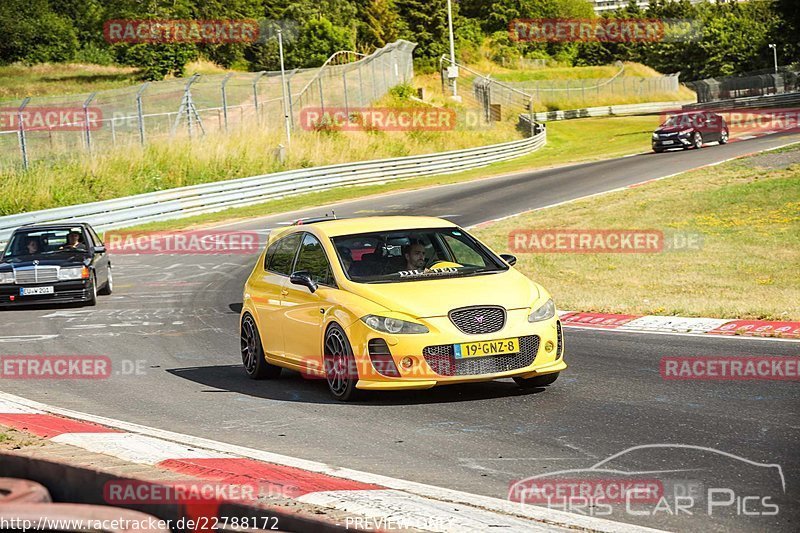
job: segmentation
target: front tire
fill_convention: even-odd
[[[113,285],[112,270],[110,266],[108,268],[108,278],[106,283],[103,288],[99,292],[99,294],[104,295],[108,295],[112,294],[113,289]]]
[[[281,374],[282,368],[267,362],[265,358],[259,332],[252,315],[248,313],[243,316],[240,331],[240,345],[243,365],[248,377],[255,380],[272,379],[278,378]]]
[[[93,271],[90,276],[90,281],[89,286],[87,289],[89,294],[85,304],[88,306],[96,306],[97,302],[97,297],[98,293],[97,288],[97,280],[96,275]]]
[[[555,382],[560,373],[558,372],[537,376],[530,378],[513,377],[514,380],[520,388],[527,389],[545,387]]]
[[[703,145],[703,141],[702,136],[700,132],[695,132],[693,136],[693,148],[696,149],[701,149]]]
[[[356,384],[358,380],[357,368],[350,344],[344,331],[339,325],[334,323],[326,331],[324,342],[324,366],[328,385],[331,393],[335,399],[344,402],[356,399],[357,393]]]

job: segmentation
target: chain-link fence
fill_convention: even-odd
[[[800,70],[789,67],[779,68],[777,73],[774,69],[768,69],[750,72],[735,76],[711,78],[690,82],[685,85],[696,91],[699,103],[704,103],[736,98],[773,95],[800,91]]]
[[[298,127],[303,108],[365,106],[385,95],[391,87],[408,82],[413,78],[413,50],[416,45],[407,41],[397,41],[369,55],[346,51],[335,53],[321,68],[288,70],[283,77],[280,72],[232,73],[224,75],[196,75],[189,78],[147,83],[137,86],[86,94],[46,97],[0,102],[0,167],[22,165],[26,168],[33,160],[71,155],[79,152],[100,152],[120,147],[166,141],[178,137],[205,135],[211,132],[226,132],[244,128],[284,131],[287,116],[290,127]]]
[[[463,104],[463,109],[457,111],[457,120],[464,122],[473,127],[484,127],[494,122],[509,120],[518,122],[520,114],[528,115],[530,119],[526,124],[533,125],[532,115],[533,95],[504,82],[500,82],[460,64],[452,63],[446,55],[439,59],[443,93],[453,96]],[[479,109],[477,117],[473,111]],[[526,134],[532,134],[526,130]]]
[[[641,77],[625,76],[625,66],[619,63],[619,71],[613,76],[609,78],[562,79],[509,82],[508,85],[533,95],[537,104],[545,107],[556,106],[566,101],[585,107],[601,103],[618,101],[622,103],[632,100],[647,100],[678,92],[680,88],[678,74],[650,77]]]

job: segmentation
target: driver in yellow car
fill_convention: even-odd
[[[402,251],[406,261],[406,265],[405,269],[410,271],[423,269],[426,263],[425,252],[425,247],[420,241],[413,241],[408,245],[404,245]]]

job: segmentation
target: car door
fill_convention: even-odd
[[[305,271],[309,273],[318,287],[313,294],[309,288],[287,282],[283,287],[282,307],[285,338],[284,350],[287,360],[295,363],[302,369],[322,369],[323,360],[321,351],[322,339],[322,326],[324,313],[330,306],[326,298],[335,287],[329,260],[319,240],[312,233],[305,232],[294,268],[295,272]]]
[[[103,243],[91,227],[86,227],[88,235],[84,235],[84,240],[87,244],[87,250],[92,256],[92,261],[97,279],[98,289],[108,283],[108,273],[110,266],[110,259]]]
[[[256,317],[264,351],[271,356],[283,359],[284,345],[284,338],[281,308],[281,294],[284,284],[287,283],[302,236],[302,233],[293,233],[272,243],[265,254],[264,264],[260,266],[258,275],[251,278],[251,297],[257,313]]]

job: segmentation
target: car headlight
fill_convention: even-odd
[[[59,272],[59,280],[64,280],[89,279],[89,268],[85,267],[77,267],[61,268]]]
[[[535,322],[542,321],[550,319],[555,316],[556,310],[555,304],[552,299],[548,299],[548,301],[529,315],[528,320],[530,322]]]
[[[0,284],[10,284],[15,282],[15,277],[13,271],[11,272],[0,272]]]
[[[652,140],[658,140],[659,138],[659,134],[654,132],[652,135]]]
[[[681,136],[686,136],[692,133],[694,131],[690,129],[688,130],[684,130],[679,132],[678,135]]]
[[[361,318],[366,325],[375,330],[386,333],[395,334],[422,334],[430,332],[425,325],[393,318],[374,315],[367,315]]]

